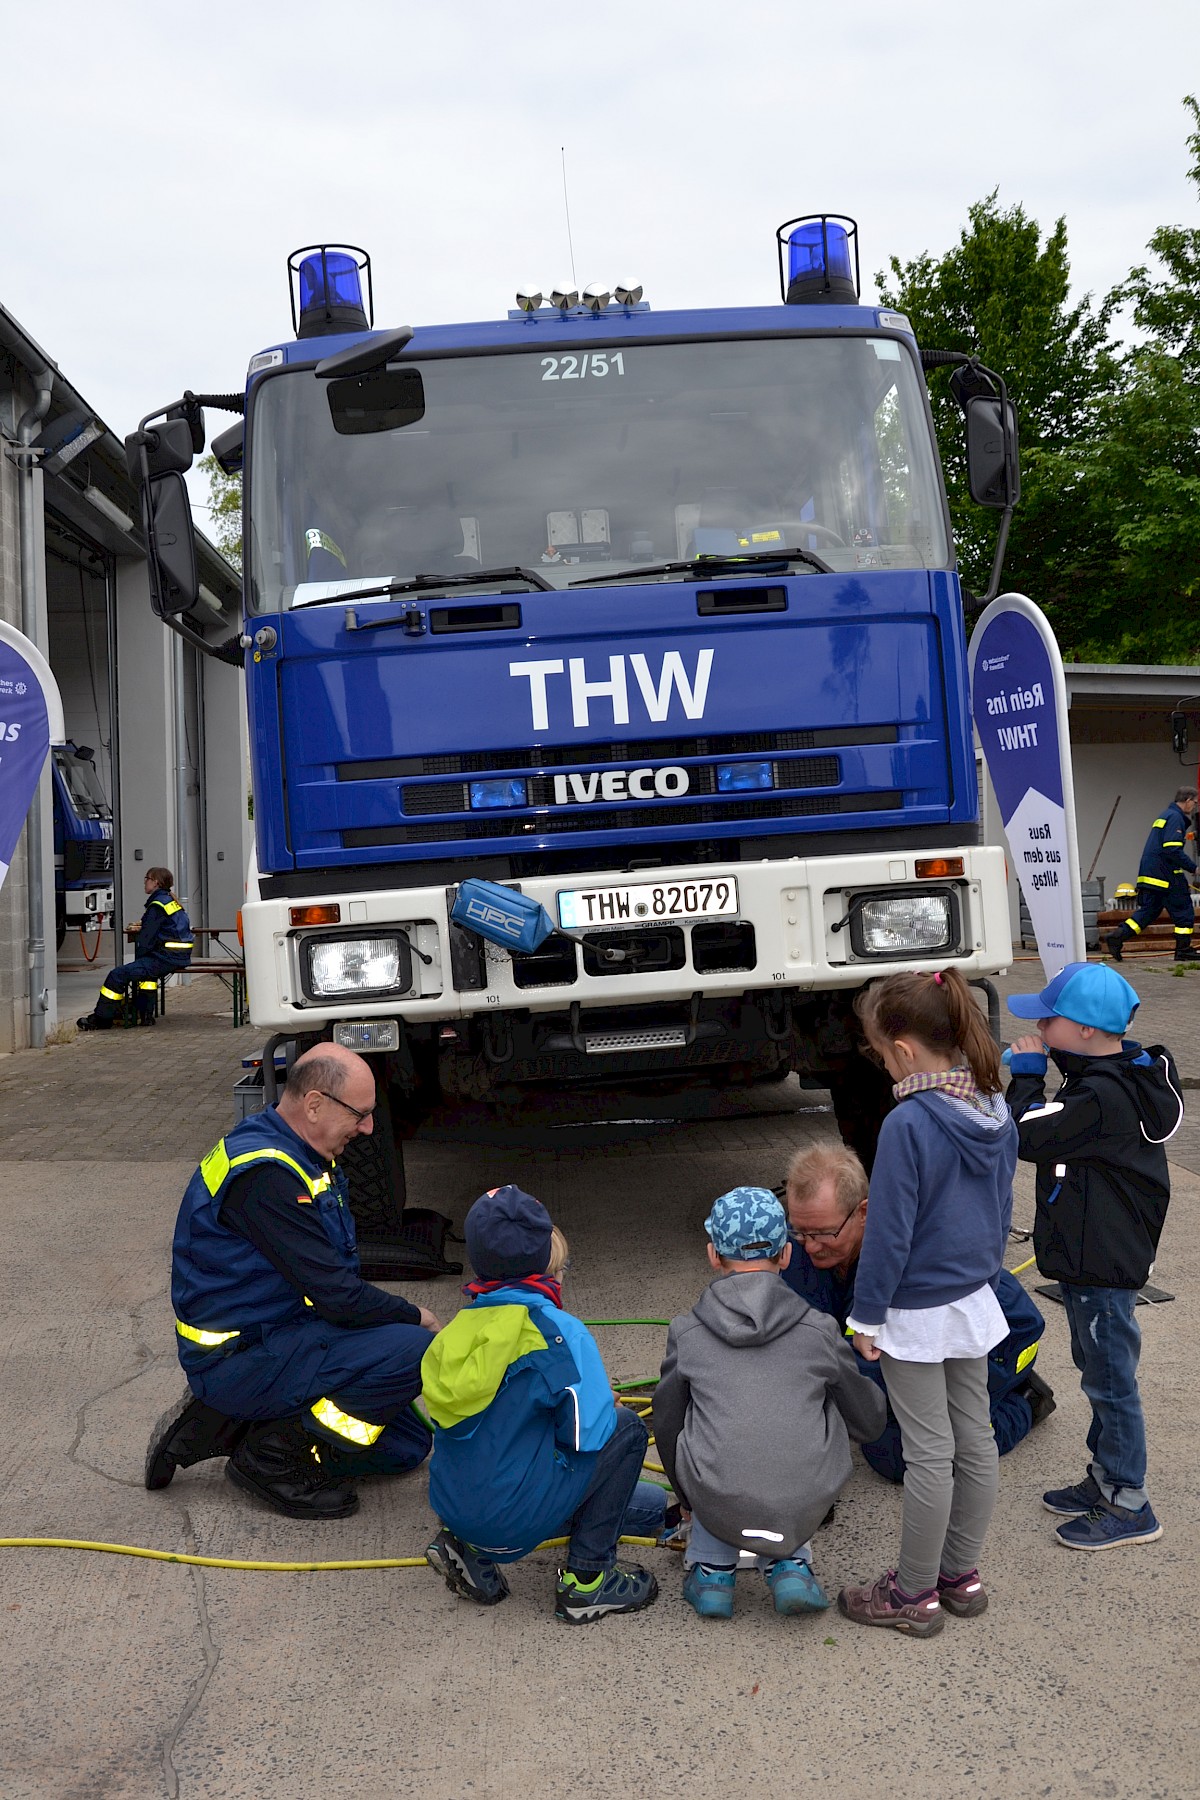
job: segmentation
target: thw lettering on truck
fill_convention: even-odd
[[[556,702],[570,696],[572,729],[585,729],[591,724],[589,701],[604,699],[611,703],[613,725],[627,725],[630,721],[630,695],[626,664],[632,671],[647,717],[652,722],[665,722],[669,716],[673,692],[677,692],[684,716],[700,720],[704,714],[714,655],[713,648],[700,648],[697,653],[694,675],[689,675],[679,651],[664,652],[657,677],[652,676],[648,657],[640,653],[610,655],[608,680],[589,680],[584,658],[555,659],[509,662],[509,676],[529,681],[532,722],[534,731],[550,730],[550,684],[553,679],[568,674],[569,689],[557,683],[553,692]]]

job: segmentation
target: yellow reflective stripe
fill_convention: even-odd
[[[384,1430],[384,1425],[373,1425],[344,1413],[327,1398],[320,1398],[313,1404],[311,1410],[315,1419],[327,1429],[357,1445],[368,1448],[373,1446]]]
[[[107,987],[102,985],[100,989],[101,996],[109,999],[118,1001],[124,999],[124,994],[120,991],[115,991]]]
[[[1163,840],[1162,848],[1183,848],[1183,840]]]
[[[285,1152],[269,1148],[264,1148],[232,1158],[229,1167],[234,1168],[258,1160],[276,1160],[282,1162],[294,1170],[303,1182],[311,1195],[320,1191],[319,1179],[315,1181],[304,1170],[299,1163]]]
[[[139,981],[137,985],[140,990],[156,991],[158,984],[155,979],[150,981]]]
[[[178,950],[191,950],[194,946],[194,940],[164,940],[162,947]]]
[[[1020,1373],[1035,1360],[1039,1345],[1035,1342],[1027,1346],[1019,1353],[1016,1363],[1016,1372]]]
[[[1125,928],[1134,933],[1140,935],[1142,929],[1132,918],[1125,921]]]
[[[240,1335],[240,1331],[234,1330],[223,1332],[208,1331],[189,1326],[176,1318],[176,1332],[186,1339],[204,1347],[216,1346]]]
[[[1146,885],[1164,889],[1170,888],[1170,881],[1161,879],[1141,876],[1139,876],[1138,886]]]
[[[313,1197],[332,1188],[332,1176],[326,1172],[310,1183],[310,1190]]]
[[[314,1304],[309,1297],[306,1295],[302,1296],[305,1307],[313,1308]]]
[[[1178,927],[1177,925],[1174,929],[1175,935],[1191,938],[1193,931],[1193,927]]]
[[[1159,829],[1165,827],[1166,821],[1165,817],[1153,820],[1153,829]]]
[[[175,901],[163,902],[155,900],[150,903],[159,907],[169,916],[182,910],[182,904]]]

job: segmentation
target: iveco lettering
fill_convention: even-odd
[[[183,478],[214,420],[213,455],[243,482],[244,630],[219,653],[244,667],[255,832],[242,915],[251,1017],[264,1034],[263,1086],[270,1099],[282,1063],[325,1036],[375,1057],[381,1129],[352,1141],[359,1174],[399,1206],[404,1186],[392,1149],[441,1095],[485,1100],[569,1082],[778,1080],[795,1070],[829,1088],[845,1134],[868,1149],[890,1094],[861,1052],[854,995],[878,974],[955,966],[981,987],[1012,955],[1002,851],[981,846],[961,593],[927,385],[946,384],[961,408],[971,496],[1002,515],[992,593],[1019,487],[1016,420],[1002,376],[961,353],[917,343],[906,316],[859,301],[858,228],[845,216],[812,212],[779,227],[775,295],[769,243],[746,258],[746,306],[656,311],[637,284],[521,291],[516,306],[471,323],[375,324],[370,258],[352,245],[309,245],[289,258],[293,336],[250,353],[246,379],[224,394],[188,395],[143,421],[126,446],[141,492],[156,612],[207,652]]]

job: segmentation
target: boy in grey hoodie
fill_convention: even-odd
[[[853,1352],[832,1318],[811,1307],[777,1277],[790,1259],[786,1215],[778,1199],[766,1189],[741,1187],[717,1199],[705,1223],[709,1264],[717,1275],[691,1312],[672,1321],[653,1410],[656,1441],[667,1478],[693,1516],[683,1597],[702,1618],[731,1618],[737,1567],[748,1556],[763,1573],[778,1614],[823,1610],[830,1603],[811,1570],[809,1538],[852,1474],[849,1441],[870,1442],[884,1427],[887,1403],[876,1384],[859,1373]]]

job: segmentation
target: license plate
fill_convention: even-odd
[[[661,922],[683,922],[705,918],[736,915],[739,909],[737,881],[731,877],[695,881],[671,882],[559,892],[557,898],[560,927],[569,930],[582,930]]]

